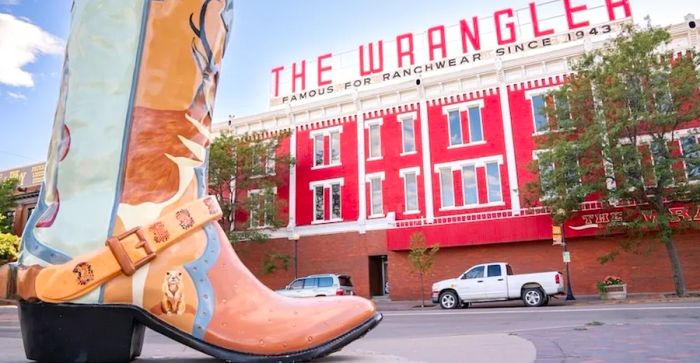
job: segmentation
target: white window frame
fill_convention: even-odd
[[[541,173],[542,173],[541,168],[541,166],[539,162],[540,155],[549,152],[551,152],[551,149],[538,149],[532,151],[532,159],[538,163],[538,170],[540,182],[540,186],[542,184]],[[554,195],[548,195],[542,191],[541,190],[542,194],[539,199],[541,201],[550,200],[548,199],[554,198]],[[551,166],[553,171],[556,166],[552,164]]]
[[[342,166],[342,148],[340,144],[342,143],[341,137],[343,130],[343,125],[336,126],[322,129],[314,130],[309,133],[309,137],[312,141],[313,145],[313,161],[312,165],[311,170],[321,169],[331,167]],[[323,138],[323,143],[325,146],[325,138],[328,138],[329,144],[329,153],[328,164],[324,164],[325,160],[325,149],[324,152],[322,164],[316,166],[316,145],[315,138],[320,134]],[[332,149],[331,134],[333,133],[338,133],[339,145],[339,159],[337,163],[332,163]]]
[[[693,135],[689,134],[678,137],[676,140],[677,144],[682,156],[686,156],[682,148],[682,141],[681,143],[682,138],[694,138],[696,143],[696,147],[700,153],[700,139],[699,135]],[[686,179],[686,183],[693,184],[700,183],[700,179],[691,179],[688,172],[688,167],[684,157],[682,161],[685,175]]]
[[[402,149],[400,155],[401,156],[417,154],[416,135],[416,128],[415,122],[417,119],[417,112],[408,112],[408,113],[397,114],[397,122],[401,125],[402,145]],[[405,122],[411,122],[413,129],[413,151],[406,151],[406,141],[404,137],[404,128]]]
[[[309,187],[312,192],[313,212],[312,224],[318,224],[336,222],[342,221],[342,188],[344,185],[344,177],[338,178],[314,181],[309,183]],[[315,189],[320,186],[324,188],[324,199],[323,203],[324,213],[324,219],[325,217],[326,206],[328,208],[330,220],[325,219],[320,220],[316,219],[316,208]],[[340,214],[341,214],[339,218],[332,218],[332,185],[339,185],[339,190]],[[325,199],[325,190],[329,189],[329,197],[327,201]]]
[[[458,210],[479,208],[501,206],[505,206],[505,196],[503,192],[503,178],[500,171],[500,167],[503,163],[503,155],[495,155],[478,158],[462,160],[437,164],[434,165],[434,172],[439,174],[440,180],[440,187],[442,187],[442,180],[439,169],[448,168],[454,173],[454,171],[460,171],[460,177],[462,173],[462,169],[464,166],[473,165],[475,168],[475,172],[478,176],[478,168],[483,168],[486,174],[486,163],[496,163],[499,167],[499,180],[501,183],[501,191],[502,201],[498,202],[491,202],[466,205],[456,205],[456,199],[455,202],[455,206],[451,207],[450,206],[446,207],[442,205],[442,190],[440,190],[441,202],[441,207],[438,211],[449,211]],[[452,188],[454,192],[454,175]],[[486,186],[488,189],[488,180],[486,180]],[[477,191],[478,189],[478,178],[477,176]],[[463,197],[463,203],[466,198]]]
[[[548,124],[548,128],[545,130],[539,131],[537,130],[535,110],[533,102],[533,97],[538,96],[544,96],[545,107],[547,101],[545,96],[550,92],[558,90],[561,88],[561,84],[556,86],[552,86],[531,90],[525,91],[525,99],[529,100],[532,119],[532,125],[534,131],[532,135],[534,136],[543,135],[553,131]],[[549,120],[545,114],[545,116],[549,124]]]
[[[456,208],[456,203],[454,183],[454,169],[447,167],[437,169],[439,177],[440,194],[441,206],[440,210],[446,210]],[[445,206],[443,195],[443,185],[442,170],[444,169],[448,169],[452,176],[452,181],[451,186],[452,192],[453,206]]]
[[[443,113],[446,117],[448,128],[448,149],[452,149],[486,144],[486,138],[484,132],[484,126],[482,108],[483,110],[485,104],[483,99],[476,100],[460,103],[450,105],[443,107]],[[462,118],[461,116],[464,111],[467,115],[467,129],[469,129],[469,117],[468,119],[469,108],[478,107],[481,119],[481,133],[484,140],[471,142],[471,132],[469,132],[469,142],[465,143],[464,132],[462,125]],[[451,135],[449,113],[455,111],[459,112],[460,118],[460,127],[462,139],[462,143],[453,145],[451,143]]]
[[[369,198],[370,214],[367,218],[380,218],[385,216],[384,212],[383,195],[383,182],[385,179],[385,172],[381,172],[371,173],[365,175],[365,180],[368,185],[369,183]],[[376,213],[372,210],[373,208],[374,202],[372,190],[372,181],[379,180],[379,189],[381,205],[381,209],[380,213]]]
[[[474,144],[485,143],[485,139],[483,123],[483,112],[482,114],[483,107],[475,104],[467,108],[466,112],[467,116],[467,121],[469,132],[469,140],[470,140],[469,144]],[[472,138],[471,127],[471,118],[469,112],[470,108],[476,108],[478,109],[479,117],[480,131],[481,131],[482,140],[474,141]]]
[[[484,165],[486,184],[486,188],[488,204],[503,203],[504,201],[504,196],[503,187],[500,164],[496,162],[488,162]],[[489,186],[488,165],[493,165],[491,164],[496,164],[498,179],[498,183],[500,191],[500,201],[491,201],[491,194]]]
[[[368,154],[367,161],[381,160],[383,158],[382,151],[381,133],[381,128],[383,124],[383,118],[376,118],[378,119],[373,119],[365,121],[364,126],[367,131],[367,136]],[[371,128],[376,126],[378,128],[379,136],[379,143],[378,148],[379,156],[372,156],[372,151],[374,150],[372,146],[372,141]]]
[[[478,174],[476,165],[472,164],[466,164],[461,166],[460,172],[461,176],[463,200],[463,206],[468,207],[475,206],[479,206],[479,195]],[[464,168],[473,166],[474,170],[474,180],[476,191],[476,203],[467,203],[466,198],[464,180]]]
[[[416,214],[420,214],[419,202],[418,181],[418,177],[420,174],[420,167],[410,167],[412,168],[399,169],[399,176],[403,179],[404,193],[404,215]],[[416,186],[416,205],[417,209],[413,210],[407,209],[408,205],[408,195],[407,180],[406,175],[414,175]]]
[[[254,226],[253,223],[254,220],[252,210],[249,214],[249,227],[252,229],[262,229],[269,228],[270,226],[267,222],[268,218],[266,214],[263,216],[263,220],[266,221],[265,224],[261,225]],[[252,189],[248,190],[247,195],[249,197],[252,195],[259,195],[263,193],[265,191],[262,189]],[[273,187],[272,190],[274,195],[277,195],[277,187]]]

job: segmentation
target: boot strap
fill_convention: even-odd
[[[192,232],[198,230],[208,223],[220,219],[222,212],[215,197],[209,196],[189,203],[165,215],[148,225],[134,228],[121,234],[107,239],[104,247],[92,253],[78,257],[64,264],[47,266],[39,272],[35,282],[37,297],[44,302],[66,302],[77,298],[86,294],[102,284],[120,275],[131,276],[140,268],[157,257],[158,253],[181,240]]]

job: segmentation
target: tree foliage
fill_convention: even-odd
[[[209,160],[209,192],[217,198],[223,212],[222,225],[232,243],[245,240],[261,242],[267,240],[270,231],[283,226],[284,222],[280,211],[284,210],[285,202],[277,198],[276,189],[285,185],[287,179],[285,176],[294,160],[288,155],[280,152],[280,144],[289,133],[281,133],[268,137],[258,134],[246,135],[239,137],[224,133],[211,144]]]
[[[11,233],[13,228],[12,211],[16,204],[14,197],[14,193],[19,182],[15,179],[7,179],[0,182],[0,233]]]
[[[664,29],[627,27],[604,48],[587,54],[574,65],[572,77],[558,89],[548,94],[545,109],[549,122],[549,131],[538,139],[538,159],[533,168],[539,171],[540,179],[527,187],[531,199],[551,208],[554,223],[561,224],[578,211],[581,202],[601,200],[605,208],[615,208],[623,212],[608,225],[607,232],[626,233],[629,237],[622,247],[626,250],[639,250],[643,241],[659,241],[665,246],[672,266],[676,293],[681,296],[686,292],[682,269],[674,241],[674,235],[685,228],[693,227],[691,211],[700,198],[700,152],[697,138],[700,115],[699,88],[700,57],[692,51],[679,54],[667,49],[671,35]],[[614,258],[620,251],[611,251],[601,262]],[[686,212],[678,213],[677,206],[682,206]]]
[[[410,249],[408,255],[408,259],[411,266],[412,270],[419,274],[421,286],[421,307],[425,307],[424,288],[424,276],[429,273],[432,269],[436,253],[440,250],[437,244],[430,248],[426,246],[424,233],[420,232],[414,232],[410,238]]]
[[[19,237],[9,233],[0,233],[0,263],[4,263],[14,261],[16,260],[19,248],[20,241]]]

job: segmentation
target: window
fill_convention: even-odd
[[[672,181],[670,159],[668,153],[668,148],[665,141],[661,140],[661,141],[656,140],[651,143],[650,148],[654,165],[654,170],[656,177],[657,182],[661,178]]]
[[[549,125],[545,109],[545,96],[543,93],[538,95],[533,95],[531,98],[536,132],[541,132],[549,130]]]
[[[500,167],[503,163],[503,155],[492,155],[484,157],[464,160],[460,160],[434,165],[434,172],[439,173],[442,204],[439,211],[466,209],[503,205],[502,188],[500,174]],[[460,178],[460,186],[457,192],[463,197],[459,199],[455,196],[455,172],[459,173],[456,178]],[[478,178],[476,172],[485,174],[486,178]],[[487,197],[479,197],[485,191]]]
[[[342,126],[335,127],[319,130],[312,131],[310,134],[311,139],[313,139],[314,157],[313,168],[319,168],[329,166],[336,166],[341,164],[341,144],[340,135],[342,132]],[[327,152],[329,156],[325,156]]]
[[[402,142],[403,148],[402,153],[412,153],[416,151],[415,146],[415,141],[414,118],[405,118],[401,121],[402,125]]]
[[[460,145],[463,144],[463,139],[462,134],[461,123],[460,110],[453,110],[448,112],[449,129],[450,141],[450,146]]]
[[[297,280],[296,280],[290,284],[290,289],[302,289],[304,285],[304,279],[299,279]]]
[[[324,164],[324,136],[320,134],[315,136],[314,137],[314,166],[320,166]]]
[[[418,168],[407,170],[406,172],[402,171],[401,174],[404,180],[405,204],[405,212],[419,212],[418,200],[417,183]]]
[[[473,268],[466,273],[465,274],[463,278],[466,279],[484,278],[484,266],[479,266],[474,268]]]
[[[476,142],[483,141],[483,134],[481,117],[481,113],[479,107],[471,107],[468,109],[469,121],[469,130],[470,142]]]
[[[369,158],[372,159],[381,158],[380,124],[376,123],[369,126]]]
[[[340,132],[330,132],[330,147],[331,153],[330,164],[333,165],[340,164]]]
[[[501,202],[502,200],[501,182],[500,177],[500,172],[498,163],[486,163],[487,189],[488,199],[489,203],[494,202]]]
[[[341,193],[340,189],[343,183],[343,178],[312,182],[310,187],[314,195],[314,215],[313,222],[336,221],[341,220]],[[329,216],[326,216],[326,211],[330,211]],[[328,194],[325,190],[329,190]]]
[[[249,218],[250,228],[263,228],[273,226],[273,215],[269,212],[273,212],[272,206],[274,202],[274,194],[276,194],[276,188],[272,188],[272,190],[262,190],[258,189],[250,190],[248,193],[250,212]]]
[[[340,184],[333,184],[331,187],[331,219],[336,220],[341,219],[341,201]]]
[[[372,175],[366,175],[370,185],[370,217],[383,216],[382,184],[381,184],[384,177],[384,173],[380,173]]]
[[[455,207],[454,194],[454,189],[453,176],[451,168],[441,168],[440,171],[441,195],[442,205],[443,208],[448,207]]]
[[[329,287],[333,286],[333,278],[331,277],[320,277],[318,280],[318,287],[320,288]]]
[[[318,287],[318,278],[308,278],[304,279],[304,289],[314,289]]]
[[[501,275],[501,266],[499,265],[488,265],[488,277],[500,277]]]
[[[555,96],[554,98],[556,114],[556,119],[558,128],[563,129],[573,128],[573,122],[570,109],[570,105],[567,98],[563,97],[559,97]]]
[[[698,149],[697,139],[693,136],[691,137],[684,137],[680,139],[683,156],[688,180],[700,180],[700,152]]]
[[[540,187],[541,191],[542,199],[550,199],[555,197],[556,193],[554,189],[554,184],[552,179],[554,176],[554,166],[553,162],[549,162],[538,159],[538,167],[540,175]]]
[[[634,187],[642,186],[643,182],[642,176],[641,157],[641,153],[635,145],[628,144],[624,144],[619,146],[622,162],[622,168],[621,173]]]
[[[314,221],[320,221],[324,220],[325,215],[324,204],[324,187],[321,185],[314,187]]]
[[[478,196],[476,174],[474,165],[467,165],[462,168],[462,180],[463,188],[464,204],[469,205],[478,204]]]

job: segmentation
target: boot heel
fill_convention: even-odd
[[[122,306],[36,303],[19,301],[19,315],[25,352],[28,359],[43,362],[128,362],[140,355],[143,342],[145,327],[135,319],[132,309]]]

